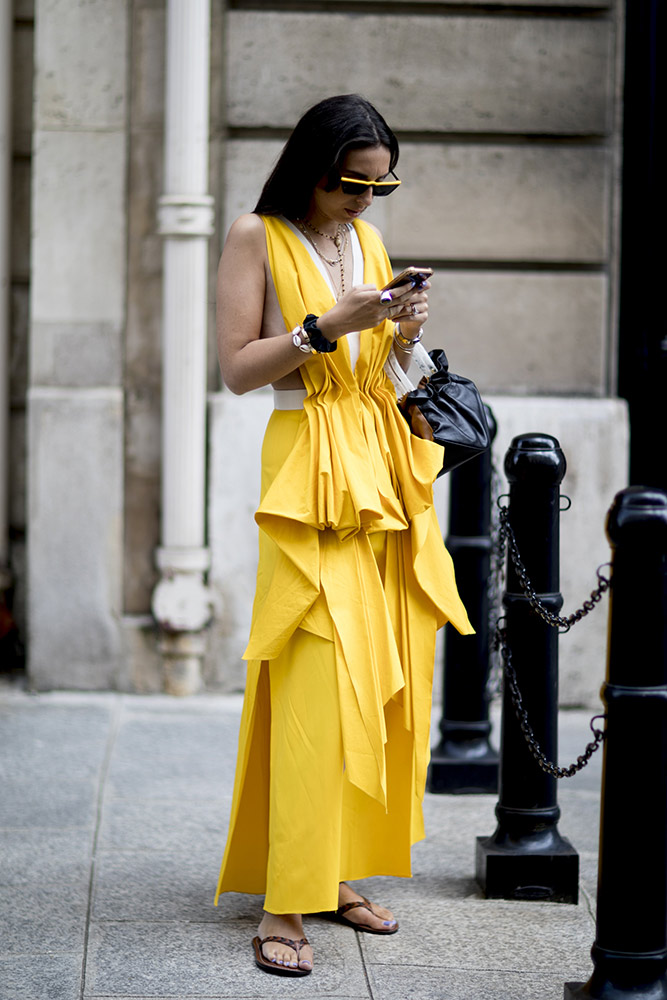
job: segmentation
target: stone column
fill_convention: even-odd
[[[128,0],[93,0],[75,5],[70,0],[35,0],[35,68],[33,118],[32,211],[28,417],[27,560],[28,667],[31,683],[39,688],[66,687],[101,689],[121,686],[124,673],[122,635],[123,442],[124,427],[122,378],[126,288],[127,65],[128,61]]]
[[[206,442],[206,372],[208,252],[208,238],[213,232],[213,200],[208,194],[208,160],[210,0],[169,0],[167,14],[166,104],[165,123],[165,190],[158,207],[159,232],[164,238],[163,261],[163,321],[162,512],[161,544],[156,556],[161,576],[153,594],[152,609],[162,629],[160,648],[164,658],[165,690],[175,694],[189,694],[201,687],[201,665],[205,648],[205,628],[211,618],[212,602],[205,576],[209,567],[209,552],[205,544]]]

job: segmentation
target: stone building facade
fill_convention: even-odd
[[[519,0],[494,2],[422,0],[316,0],[312,2],[212,0],[210,11],[210,110],[208,191],[215,207],[208,267],[206,541],[212,621],[207,629],[202,681],[211,688],[233,690],[243,686],[242,660],[254,583],[259,446],[272,398],[267,390],[236,398],[221,386],[215,353],[213,280],[224,235],[233,217],[249,209],[290,128],[306,107],[331,93],[361,92],[377,105],[399,136],[401,192],[371,208],[396,266],[427,262],[434,267],[428,346],[445,346],[453,368],[474,378],[498,417],[497,465],[514,434],[538,430],[558,436],[569,463],[563,488],[574,503],[562,521],[562,587],[568,608],[592,589],[597,565],[609,559],[603,516],[616,491],[627,484],[627,423],[625,404],[616,397],[623,24],[620,0]],[[15,615],[26,642],[29,677],[35,686],[156,691],[164,685],[164,648],[151,611],[161,536],[163,245],[156,218],[164,190],[166,18],[171,0],[15,0],[13,7],[13,146],[11,212],[10,514],[9,532]],[[604,612],[562,643],[562,701],[594,705],[604,671]],[[438,484],[439,511],[446,519],[446,484]]]

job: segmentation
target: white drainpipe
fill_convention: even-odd
[[[13,9],[12,0],[0,0],[0,603],[11,582],[11,575],[9,567],[9,461],[8,457],[9,439],[9,364],[10,342],[9,314],[10,274],[10,192],[12,145],[11,92]]]
[[[167,0],[167,32],[164,193],[158,207],[159,232],[163,237],[163,272],[162,534],[156,560],[161,576],[153,594],[152,611],[162,628],[161,649],[164,658],[165,690],[175,694],[189,694],[201,688],[201,668],[205,647],[205,629],[212,616],[212,599],[206,581],[210,553],[205,543],[206,474],[206,365],[208,277],[208,238],[213,232],[213,198],[208,195],[210,0]]]

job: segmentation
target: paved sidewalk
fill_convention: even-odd
[[[579,905],[484,900],[474,880],[475,837],[493,833],[495,796],[426,796],[427,840],[413,849],[414,879],[368,879],[361,890],[395,909],[401,923],[400,933],[387,939],[363,934],[313,918],[306,925],[317,956],[315,972],[303,980],[284,980],[260,973],[254,966],[250,945],[261,907],[257,897],[228,895],[217,910],[212,904],[230,803],[241,698],[208,695],[181,700],[112,694],[27,694],[6,685],[0,688],[0,884],[1,888],[0,989],[1,1000],[55,1000],[241,998],[269,997],[395,1000],[562,1000],[564,982],[588,979],[592,969],[589,953],[593,938],[601,754],[580,775],[559,783],[560,829],[580,853],[581,889]],[[561,760],[569,762],[588,743],[590,711],[561,713]]]

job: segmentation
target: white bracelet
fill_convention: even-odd
[[[308,334],[302,326],[298,325],[292,330],[291,335],[293,344],[301,351],[308,354],[313,353],[313,349],[310,345],[310,339]]]

